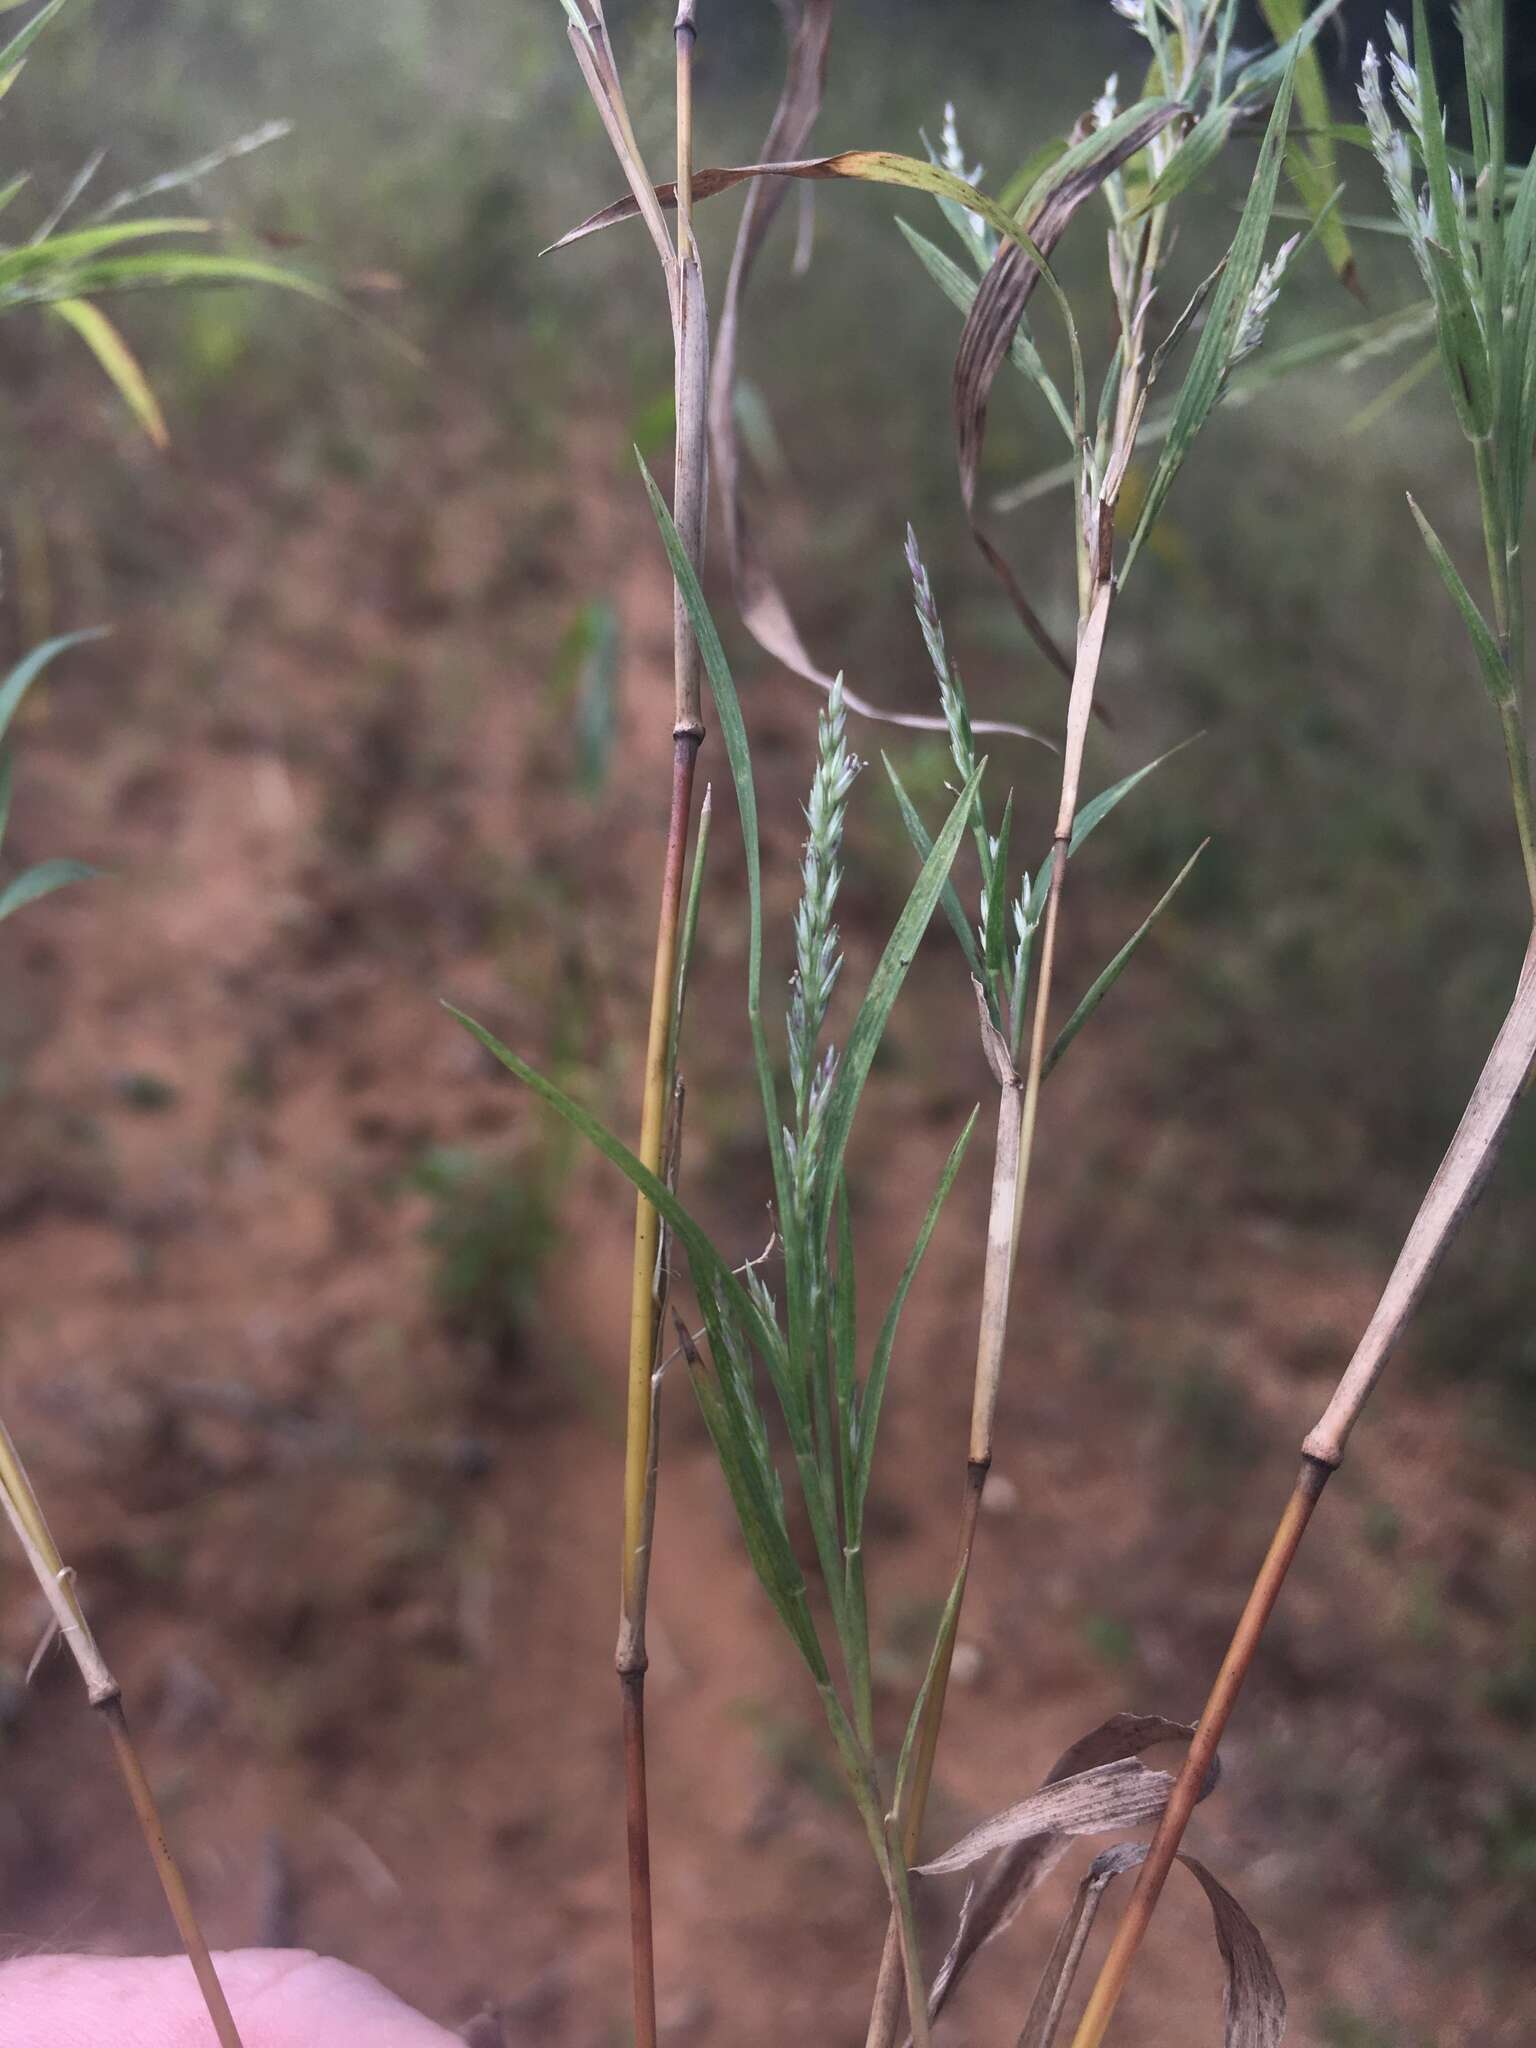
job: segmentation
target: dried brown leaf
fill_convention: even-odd
[[[1039,261],[1016,242],[1004,240],[971,306],[959,341],[952,383],[952,409],[962,494],[975,543],[1005,588],[1030,637],[1068,681],[1073,669],[1030,605],[1009,562],[979,523],[975,502],[992,388],[1042,273]],[[1101,152],[1092,155],[1069,174],[1056,179],[1026,223],[1028,237],[1047,262],[1076,212],[1111,175],[1181,114],[1178,104],[1165,100],[1154,105]]]
[[[1140,1843],[1125,1843],[1101,1853],[1091,1865],[1060,1928],[1018,2041],[1018,2048],[1052,2048],[1063,2011],[1105,1890],[1113,1878],[1141,1864],[1146,1848]]]
[[[712,449],[738,606],[756,641],[788,670],[826,691],[834,679],[808,651],[778,582],[755,542],[743,505],[734,400],[741,304],[749,274],[787,180],[855,180],[933,191],[979,205],[1004,236],[1020,232],[1016,222],[941,167],[890,152],[856,150],[810,159],[768,157],[753,165],[697,168],[692,177],[692,198],[697,203],[746,183],[750,188],[721,316],[710,402]],[[802,146],[820,102],[830,7],[807,0],[792,38],[790,76],[765,148]],[[650,210],[651,199],[663,210],[677,206],[676,185],[666,182],[642,198],[638,189],[594,213],[543,252],[552,253]],[[896,712],[873,703],[844,687],[844,702],[854,713],[913,730],[944,731],[944,720],[931,715]],[[1049,660],[1069,677],[1070,666],[1015,586],[1015,601]],[[974,731],[1040,740],[1030,728],[1008,721],[977,720]]]
[[[930,1993],[930,2018],[936,2018],[979,1951],[1009,1926],[1026,1900],[1044,1881],[1068,1849],[1074,1833],[1048,1826],[1015,1841],[1000,1855],[991,1869],[968,1890],[951,1947],[934,1979]],[[1142,1752],[1164,1742],[1187,1742],[1195,1731],[1188,1725],[1160,1716],[1122,1713],[1099,1725],[1062,1753],[1043,1782],[1042,1793],[1109,1766],[1128,1764],[1146,1780],[1164,1780],[1154,1812],[1160,1812],[1169,1781],[1164,1773],[1146,1771],[1132,1761]],[[1201,1796],[1207,1796],[1217,1781],[1218,1770],[1214,1767]],[[1130,1781],[1139,1795],[1148,1788]]]
[[[962,1870],[992,1854],[1039,1835],[1073,1836],[1100,1833],[1157,1819],[1174,1782],[1168,1773],[1150,1769],[1131,1756],[1044,1786],[1028,1798],[982,1822],[948,1850],[918,1867],[918,1875],[937,1876]]]
[[[1215,1938],[1226,1969],[1223,2004],[1224,2048],[1280,2048],[1286,2028],[1286,1997],[1264,1940],[1250,1917],[1204,1863],[1184,1853],[1178,1858],[1201,1885],[1212,1911]],[[1140,1866],[1148,1852],[1145,1843],[1121,1843],[1100,1855],[1090,1867],[1065,1918],[1019,2038],[1018,2048],[1052,2048],[1080,1960],[1104,1893],[1114,1878]]]

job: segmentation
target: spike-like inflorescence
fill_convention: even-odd
[[[1407,235],[1420,271],[1427,284],[1431,281],[1427,248],[1428,224],[1414,195],[1411,153],[1407,137],[1393,125],[1382,88],[1380,60],[1373,43],[1366,44],[1358,96],[1376,158],[1395,212]],[[1414,74],[1413,93],[1417,96],[1417,78]]]
[[[802,893],[795,917],[795,965],[788,1022],[789,1069],[795,1104],[795,1131],[785,1133],[798,1199],[806,1207],[815,1178],[818,1126],[837,1066],[834,1048],[819,1049],[830,998],[842,965],[834,911],[841,880],[840,859],[847,799],[860,765],[847,748],[842,677],[837,677],[818,725],[818,760],[805,813],[809,830],[804,852]]]
[[[1293,235],[1280,248],[1272,259],[1260,268],[1240,317],[1228,368],[1233,368],[1257,350],[1262,342],[1266,326],[1291,259],[1299,245],[1300,235]]]
[[[920,554],[914,530],[909,523],[906,538],[906,559],[913,586],[915,609],[938,686],[953,757],[962,787],[972,777],[976,766],[973,734],[963,686],[958,675],[952,668],[929,576]]]

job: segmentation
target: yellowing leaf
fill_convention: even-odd
[[[96,358],[98,363],[129,407],[154,446],[164,449],[170,439],[163,413],[139,363],[114,324],[91,301],[69,297],[53,302],[51,311],[76,331]]]

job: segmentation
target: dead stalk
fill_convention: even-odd
[[[971,1426],[958,1541],[956,1577],[961,1592],[953,1604],[918,1733],[908,1795],[899,1819],[901,1847],[908,1865],[915,1859],[940,1735],[955,1641],[972,1561],[980,1507],[993,1452],[995,1416],[1006,1344],[1010,1295],[1021,1232],[1045,1058],[1061,900],[1072,829],[1078,805],[1083,760],[1115,584],[1110,571],[1111,507],[1105,506],[1091,551],[1096,579],[1080,632],[1069,705],[1060,792],[1026,1074],[1022,1079],[1011,1070],[1004,1048],[987,1045],[1001,1091],[985,1260]],[[893,1914],[887,1930],[866,2039],[866,2048],[893,2048],[900,2023],[903,1989],[899,1931]]]
[[[221,2048],[242,2048],[241,2040],[195,1914],[182,1874],[169,1846],[153,1793],[127,1726],[120,1687],[101,1654],[75,1590],[73,1571],[63,1563],[28,1477],[8,1433],[0,1423],[0,1504],[47,1602],[54,1628],[73,1656],[91,1704],[106,1725],[117,1765]]]
[[[657,2036],[652,1897],[644,1716],[645,1619],[656,1496],[657,1351],[665,1309],[667,1264],[660,1217],[642,1195],[636,1204],[629,1333],[620,1624],[615,1658],[623,1719],[635,2040],[638,2048],[655,2048]],[[677,234],[674,252],[637,143],[608,41],[601,0],[590,0],[590,18],[569,34],[579,65],[657,248],[666,284],[673,330],[676,410],[674,520],[692,563],[702,565],[707,490],[705,412],[709,354],[707,311],[692,225],[693,59],[697,33],[695,0],[682,0],[674,21],[676,72]],[[680,592],[675,594],[673,739],[669,815],[653,972],[638,1157],[652,1174],[662,1175],[675,1087],[675,996],[695,764],[703,736],[700,655]]]
[[[1488,1178],[1502,1147],[1511,1119],[1536,1065],[1536,933],[1534,929],[1514,998],[1449,1148],[1426,1194],[1369,1324],[1324,1414],[1304,1441],[1302,1469],[1252,1588],[1127,1907],[1073,2039],[1073,2048],[1100,2048],[1198,1795],[1323,1486],[1342,1462],[1350,1434],[1437,1266]]]

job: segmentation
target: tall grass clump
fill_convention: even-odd
[[[1272,6],[1277,45],[1262,56],[1238,48],[1236,0],[1116,0],[1147,46],[1144,92],[1122,108],[1114,80],[1069,134],[1036,151],[998,196],[968,172],[953,116],[928,161],[879,150],[802,156],[820,100],[832,9],[824,0],[791,7],[788,78],[761,162],[713,171],[690,161],[692,10],[679,15],[678,177],[653,187],[639,163],[599,0],[565,0],[573,47],[631,186],[557,247],[637,217],[646,223],[668,281],[679,369],[677,493],[672,511],[644,474],[677,596],[678,731],[696,745],[697,714],[680,681],[698,651],[737,798],[747,876],[747,1033],[774,1192],[774,1265],[717,1242],[680,1197],[676,1183],[677,1025],[686,977],[672,935],[681,918],[683,783],[674,783],[639,1151],[467,1017],[485,1047],[626,1175],[638,1193],[620,1668],[625,1685],[637,2039],[655,2038],[642,1744],[636,1741],[648,1540],[655,1498],[655,1423],[669,1239],[685,1254],[704,1329],[675,1331],[757,1574],[814,1685],[891,1911],[868,2024],[869,2048],[891,2048],[905,2024],[918,2045],[979,1949],[1009,1921],[1077,1835],[1118,1832],[1161,1815],[1175,1781],[1139,1761],[1143,1750],[1196,1732],[1162,1716],[1120,1715],[1070,1748],[1040,1790],[920,1865],[919,1844],[988,1471],[1044,1085],[1191,869],[1198,848],[1063,1020],[1054,1000],[1070,857],[1158,763],[1090,795],[1083,776],[1103,657],[1118,599],[1192,446],[1257,351],[1284,280],[1314,239],[1341,276],[1353,265],[1338,217],[1328,124],[1291,125],[1297,95],[1315,118],[1322,90],[1312,43],[1327,13]],[[962,505],[973,538],[1041,658],[1067,685],[1059,737],[1007,725],[1057,755],[1054,831],[1038,862],[1021,871],[1013,841],[1013,798],[990,799],[987,764],[915,535],[907,536],[914,603],[938,690],[936,713],[888,715],[814,660],[755,545],[740,494],[733,379],[748,279],[770,209],[792,180],[861,180],[933,198],[963,261],[904,224],[915,253],[964,315],[951,392]],[[861,1340],[855,1218],[845,1164],[865,1085],[918,945],[941,903],[958,942],[996,1095],[970,1436],[962,1460],[956,1564],[895,1764],[875,1744],[865,1505],[904,1305],[978,1121],[959,1132],[870,1345]],[[761,646],[824,692],[785,1012],[786,1100],[769,1026],[757,785],[743,706],[702,592],[686,294],[681,285],[692,207],[739,184],[748,194],[726,292],[710,405],[715,476],[741,614]],[[835,917],[843,831],[855,784],[850,715],[942,730],[954,761],[953,800],[943,820],[924,820],[889,760],[891,789],[915,849],[917,876],[839,1046],[827,1039],[828,999],[843,970]],[[984,519],[978,489],[991,391],[1005,361],[1024,374],[1063,444],[1076,632],[1064,648]],[[1183,310],[1160,306],[1180,202],[1259,112],[1263,137],[1234,236]],[[1209,1870],[1189,1862],[1210,1903],[1228,1975],[1229,2041],[1269,2042],[1283,2023],[1284,1998],[1253,1923]],[[1113,327],[1106,361],[1091,362],[1081,317],[1050,266],[1056,244],[1090,205],[1104,221]],[[1144,1853],[1132,1842],[1096,1861],[1035,2001],[1024,2038],[1054,2040],[1097,1898]],[[912,1877],[982,1865],[948,1956],[930,1982],[912,1910]],[[1287,169],[1311,225],[1274,248],[1268,233]],[[803,1570],[790,1534],[790,1488],[810,1530],[815,1568]],[[951,874],[963,845],[980,873],[974,911]],[[1126,480],[1146,454],[1133,509]]]

